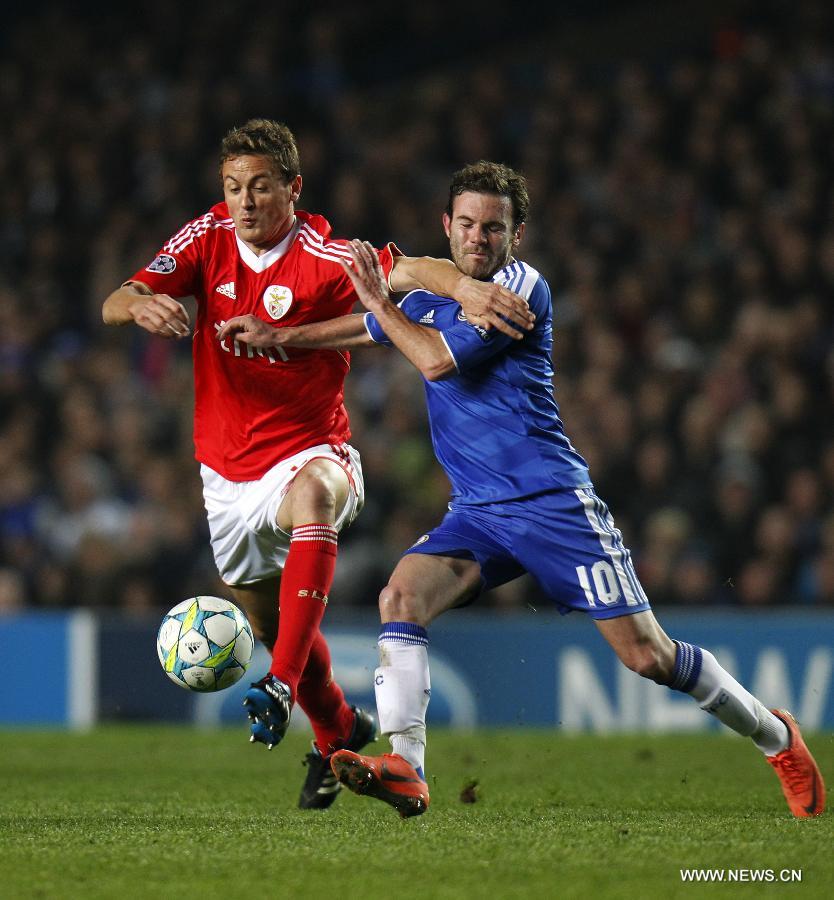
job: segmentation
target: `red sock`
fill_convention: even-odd
[[[310,649],[317,634],[324,613],[335,568],[337,553],[337,530],[330,524],[308,524],[293,528],[288,556],[282,574],[279,597],[279,619],[278,636],[273,651],[270,673],[288,685],[294,700],[297,695],[298,684],[309,657]]]
[[[310,720],[317,746],[325,756],[344,744],[349,736],[354,724],[354,712],[346,702],[342,689],[333,678],[329,648],[321,632],[317,632],[310,650],[308,661],[298,684],[297,701]]]

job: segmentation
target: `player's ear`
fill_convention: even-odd
[[[450,237],[451,219],[448,214],[449,213],[444,212],[442,216],[442,220],[445,233],[447,237]]]
[[[512,247],[514,248],[518,247],[522,239],[524,233],[525,227],[525,222],[520,223],[515,232],[512,239]]]
[[[290,183],[291,187],[291,196],[290,198],[292,202],[297,202],[300,196],[302,187],[302,177],[299,173]]]

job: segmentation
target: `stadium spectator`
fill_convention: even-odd
[[[41,507],[55,505],[62,490],[61,447],[77,423],[58,416],[67,396],[85,390],[102,425],[93,453],[107,471],[108,500],[149,510],[136,491],[137,446],[148,440],[153,455],[187,467],[191,448],[189,348],[100,329],[98,299],[155,253],[154,235],[171,232],[194,208],[207,208],[215,191],[214,135],[264,109],[292,119],[306,161],[308,205],[335,210],[335,229],[442,255],[443,243],[421,245],[443,195],[445,173],[471,151],[495,152],[526,173],[539,200],[527,251],[530,262],[552,275],[558,360],[556,388],[577,447],[588,459],[641,568],[655,554],[646,509],[632,510],[627,489],[636,465],[636,445],[651,433],[662,433],[673,445],[672,495],[659,503],[685,509],[705,541],[688,556],[710,571],[709,598],[738,606],[737,583],[752,537],[728,547],[729,530],[703,528],[732,467],[748,491],[748,536],[766,508],[787,502],[785,474],[807,468],[819,477],[818,509],[803,520],[803,557],[792,592],[808,604],[831,602],[810,573],[827,552],[807,539],[834,510],[834,465],[832,461],[834,230],[829,159],[834,52],[821,20],[806,16],[806,4],[756,10],[725,40],[713,43],[694,7],[679,37],[665,33],[662,51],[630,41],[627,57],[649,61],[637,68],[583,53],[581,42],[553,50],[571,22],[532,35],[521,26],[502,38],[503,54],[488,73],[433,52],[381,52],[390,10],[360,28],[349,17],[298,8],[290,17],[303,37],[279,56],[267,52],[275,25],[261,23],[246,35],[254,53],[216,68],[230,14],[225,6],[208,1],[197,24],[169,5],[158,12],[168,27],[151,35],[128,9],[99,17],[55,5],[18,11],[2,31],[0,110],[9,126],[0,150],[0,172],[16,187],[0,197],[0,564],[21,571],[28,604],[69,606],[84,600],[70,592],[67,562],[58,558],[35,529]],[[339,602],[365,602],[377,562],[362,548],[439,497],[400,490],[432,465],[421,421],[386,423],[409,381],[393,360],[368,360],[356,359],[347,397],[357,445],[365,457],[378,440],[391,449],[373,476],[398,489],[369,493],[369,507],[340,543]],[[160,579],[159,554],[120,562],[110,605],[120,605],[127,574],[149,584],[159,611],[214,582],[210,562],[197,552],[183,572]],[[199,493],[179,497],[191,547],[204,547],[206,536]],[[584,402],[607,394],[603,377],[621,388],[604,408]],[[467,127],[448,127],[465,107]],[[672,399],[652,400],[653,381]],[[132,408],[130,429],[121,411],[128,399]]]

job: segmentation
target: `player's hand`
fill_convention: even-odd
[[[162,294],[147,295],[143,294],[138,294],[135,300],[131,301],[128,309],[135,323],[150,333],[166,338],[183,338],[190,335],[190,319],[184,306],[178,301],[168,295]]]
[[[507,335],[516,339],[522,339],[525,332],[533,328],[536,318],[525,299],[494,282],[483,282],[464,275],[454,298],[461,306],[469,322],[488,330],[493,327]]]
[[[229,319],[220,329],[216,336],[220,342],[230,337],[239,342],[263,349],[277,347],[286,342],[287,334],[291,329],[273,327],[255,315],[247,314]]]
[[[390,296],[382,271],[378,256],[372,245],[366,241],[352,240],[349,244],[349,249],[352,257],[353,265],[349,265],[345,260],[340,262],[352,283],[359,299],[366,308],[372,311],[380,305],[389,302]]]

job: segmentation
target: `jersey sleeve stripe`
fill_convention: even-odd
[[[211,213],[207,213],[202,216],[185,224],[168,242],[172,244],[190,235],[194,228],[206,223]]]
[[[494,280],[525,299],[529,299],[536,284],[541,277],[539,272],[525,263],[518,261],[514,261],[509,264],[496,275]]]
[[[318,250],[336,256],[340,256],[348,260],[352,258],[350,252],[338,247],[330,245],[325,245],[320,242],[313,239],[305,232],[299,232],[299,238],[309,246],[314,247]]]
[[[342,244],[334,242],[325,242],[321,235],[311,228],[307,222],[301,224],[300,236],[311,244],[326,252],[337,255],[343,256],[349,260],[352,258],[349,250]]]
[[[203,236],[213,228],[222,228],[226,230],[233,230],[233,219],[218,220],[214,218],[213,214],[209,213],[187,225],[164,245],[163,249],[169,253],[179,253],[188,246],[196,239]]]
[[[537,271],[524,266],[524,275],[518,291],[519,295],[526,299],[529,299],[536,284],[541,276]]]
[[[343,256],[337,256],[329,253],[323,252],[318,248],[308,243],[302,234],[300,237],[302,249],[314,256],[336,263],[340,263],[349,261]]]
[[[509,264],[502,269],[494,276],[494,280],[498,283],[510,289],[510,285],[515,275],[515,262]]]
[[[517,293],[519,292],[519,288],[524,276],[523,270],[520,264],[516,262],[514,265],[514,270],[513,279],[511,283],[510,288],[513,292]]]

